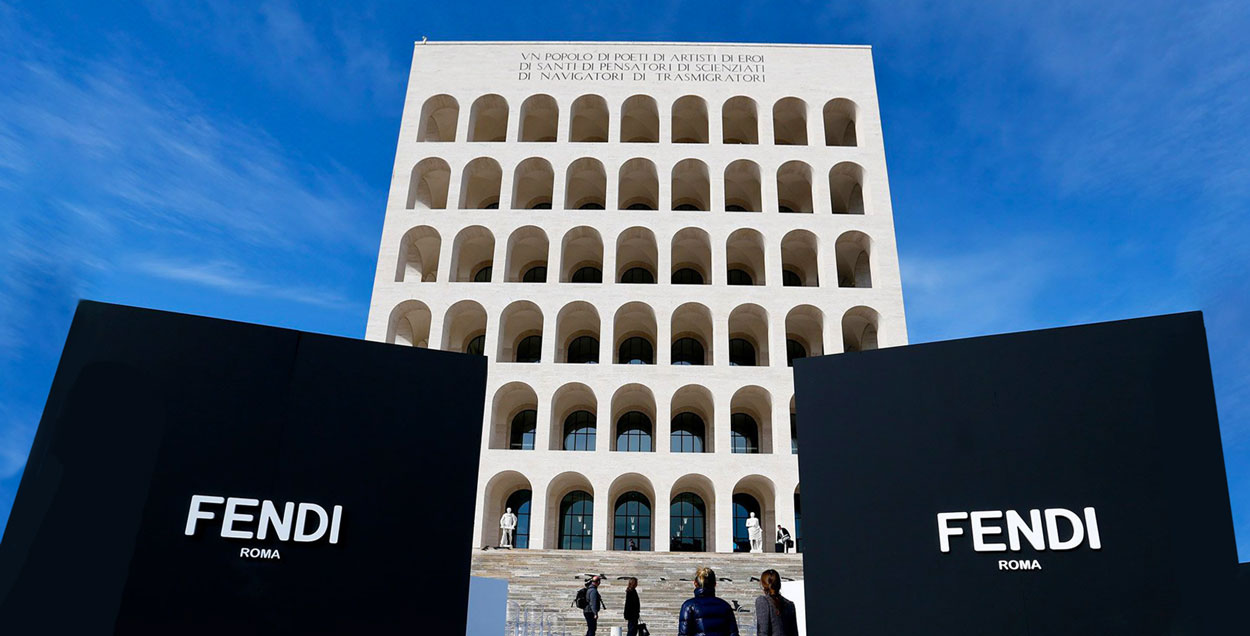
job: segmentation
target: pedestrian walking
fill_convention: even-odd
[[[637,591],[637,579],[633,577],[628,579],[624,604],[623,616],[627,623],[627,636],[638,636],[640,615],[640,600]]]
[[[754,609],[756,628],[756,636],[798,636],[797,612],[793,602],[780,595],[781,578],[776,570],[767,569],[760,576],[760,582],[763,593],[756,598]]]
[[[598,589],[603,575],[595,575],[588,580],[583,589],[579,590],[574,602],[577,607],[582,609],[587,625],[586,636],[595,636],[599,611],[606,607],[603,602]]]
[[[740,636],[733,608],[725,601],[715,596],[717,576],[710,568],[700,566],[695,575],[694,597],[684,602],[680,611],[678,636]]]

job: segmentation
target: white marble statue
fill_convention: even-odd
[[[512,513],[510,506],[501,517],[499,524],[502,536],[500,548],[513,548],[513,535],[518,523],[518,519],[516,515]]]
[[[745,523],[750,543],[750,552],[755,553],[763,553],[763,534],[760,521],[752,511]]]

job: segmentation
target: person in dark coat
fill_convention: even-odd
[[[702,567],[696,571],[694,597],[684,602],[680,610],[678,636],[739,636],[735,613],[729,603],[715,596],[716,576],[710,568]]]
[[[633,577],[628,579],[625,596],[623,616],[627,623],[627,636],[637,636],[640,616],[640,600],[636,590],[637,584],[637,579]]]
[[[795,603],[780,595],[781,577],[774,569],[764,570],[760,577],[760,583],[764,593],[756,598],[754,608],[756,627],[756,636],[799,636]]]
[[[584,615],[587,625],[586,636],[595,636],[597,625],[597,621],[599,610],[605,607],[602,601],[598,588],[602,579],[602,576],[594,576],[588,581],[587,588],[587,605],[583,610]]]

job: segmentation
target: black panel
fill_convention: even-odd
[[[463,633],[485,381],[486,358],[374,343],[169,313],[84,302],[77,311],[0,550],[0,622],[6,633],[139,634],[408,633]],[[199,521],[194,536],[184,534],[192,494],[274,501],[281,512],[287,502],[343,507],[338,541],[280,541],[272,534],[266,540],[222,538],[224,505],[204,505],[216,518]],[[240,557],[242,548],[277,549],[278,558]],[[255,531],[256,519],[238,529]],[[238,511],[258,515],[256,506]],[[427,611],[436,597],[438,612]]]
[[[1199,312],[1161,317],[921,345],[800,360],[795,367],[804,520],[805,570],[809,582],[808,629],[812,634],[1221,634],[1238,564],[1204,330]],[[974,552],[970,519],[948,522],[964,534],[950,537],[950,552],[940,551],[937,513],[1015,510],[1031,523],[1031,509],[1063,508],[1080,515],[1093,506],[1102,546],[1093,550],[1088,539],[1071,551],[1037,550],[1024,537],[1020,551]],[[1041,570],[1000,569],[1000,561],[1036,561]],[[988,519],[981,525],[1006,529],[1004,519]],[[987,543],[1006,541],[1003,534],[987,536]],[[1061,519],[1061,540],[1072,531]]]

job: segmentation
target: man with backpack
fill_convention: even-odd
[[[587,623],[586,636],[594,636],[596,631],[599,610],[606,607],[598,591],[598,587],[602,579],[602,575],[595,575],[589,579],[583,589],[579,590],[574,601],[575,605],[582,610]]]

